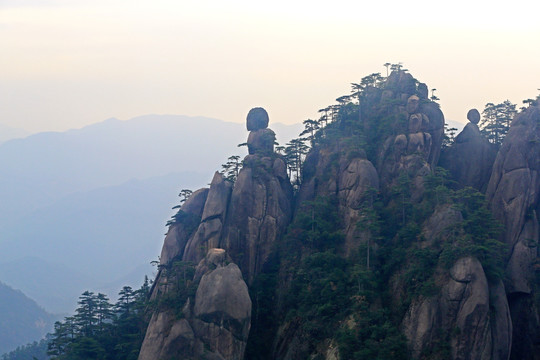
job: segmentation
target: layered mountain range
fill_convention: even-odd
[[[291,167],[296,158],[274,151],[275,133],[268,128],[269,120],[265,109],[255,108],[247,115],[248,151],[239,174],[231,179],[216,172],[209,187],[197,190],[183,203],[167,233],[161,253],[159,271],[150,294],[154,307],[138,359],[437,359],[540,359],[540,344],[538,252],[539,224],[540,106],[535,102],[516,116],[500,149],[487,141],[478,129],[479,112],[469,111],[469,123],[449,146],[443,146],[445,119],[437,103],[428,98],[428,87],[399,69],[386,78],[366,81],[359,93],[322,120],[309,138],[311,148],[300,167]]]

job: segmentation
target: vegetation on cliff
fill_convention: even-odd
[[[394,70],[385,77],[375,72],[352,85],[352,94],[339,97],[336,104],[320,110],[320,120],[304,120],[305,130],[288,144],[276,147],[265,109],[254,108],[247,117],[249,155],[242,161],[233,155],[215,175],[209,190],[182,191],[180,209],[170,222],[155,286],[134,292],[130,312],[120,300],[115,315],[103,294],[84,293],[77,314],[56,325],[48,352],[58,359],[94,356],[109,359],[136,359],[148,320],[150,322],[139,359],[165,358],[208,359],[427,359],[517,358],[534,346],[517,340],[511,356],[513,315],[523,316],[524,304],[538,302],[539,272],[517,282],[509,282],[512,276],[520,278],[524,263],[538,267],[537,256],[530,262],[538,238],[537,201],[519,197],[510,190],[497,196],[528,208],[525,218],[509,223],[519,235],[515,245],[509,242],[501,213],[484,195],[492,168],[511,166],[509,172],[538,166],[522,145],[518,150],[525,153],[517,166],[498,158],[495,162],[492,146],[499,146],[505,137],[516,137],[508,121],[515,113],[515,104],[487,104],[482,122],[478,111],[469,112],[470,123],[460,135],[445,133],[444,117],[436,101],[437,97],[399,65],[384,64]],[[534,108],[519,120],[531,140],[537,139]],[[512,260],[517,263],[515,272],[508,264],[519,244],[524,244],[523,257]],[[447,154],[460,154],[459,159],[449,157],[438,163],[442,146]],[[503,143],[500,154],[516,152]],[[482,163],[478,173],[470,163]],[[467,151],[484,155],[466,157]],[[526,142],[534,151],[535,141]]]

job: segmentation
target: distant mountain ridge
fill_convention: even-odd
[[[0,144],[1,144],[9,140],[21,138],[23,138],[30,135],[31,133],[25,130],[11,127],[1,124],[0,125]]]
[[[1,282],[0,283],[0,354],[10,351],[21,345],[37,340],[44,336],[47,332],[51,331],[56,317],[48,313],[20,291],[15,290]]]
[[[111,119],[79,129],[58,133],[42,133],[0,144],[0,276],[0,280],[24,291],[51,312],[72,312],[81,289],[99,289],[106,286],[112,291],[116,280],[109,277],[112,273],[119,279],[131,273],[132,285],[139,286],[146,271],[137,275],[134,269],[148,268],[149,261],[157,259],[166,222],[174,212],[170,209],[179,200],[176,196],[182,188],[196,188],[207,185],[214,171],[233,154],[242,154],[247,150],[236,145],[245,141],[246,133],[245,125],[206,118],[168,115],[148,115],[125,121]],[[292,126],[275,124],[277,136],[285,139],[295,137],[301,130],[301,124]],[[26,269],[29,256],[44,266],[17,271],[8,269]],[[69,271],[76,270],[77,276],[58,276],[57,266]],[[29,280],[33,276],[40,279],[39,286],[32,289]]]

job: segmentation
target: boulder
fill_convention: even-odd
[[[246,123],[248,131],[255,131],[267,128],[269,122],[269,118],[268,114],[265,109],[260,107],[257,107],[250,110],[247,116]]]
[[[477,125],[471,122],[465,126],[461,133],[457,136],[453,144],[442,152],[440,160],[440,165],[449,170],[452,178],[457,181],[460,186],[465,187],[469,186],[485,193],[497,151],[496,146],[490,143],[481,133]]]
[[[193,281],[199,284],[194,298],[188,298],[182,309],[183,318],[179,318],[172,309],[161,306],[151,317],[139,355],[139,360],[172,359],[201,360],[235,360],[243,358],[251,321],[251,302],[246,284],[243,279],[240,269],[231,260],[223,249],[210,249],[206,257],[202,259],[195,270]],[[170,274],[170,276],[177,276],[181,274]]]
[[[481,117],[479,111],[476,109],[472,109],[468,111],[467,115],[467,119],[472,123],[477,125],[479,122]]]
[[[197,273],[201,272],[199,268],[207,269],[206,273],[202,276],[195,297],[193,312],[193,326],[196,337],[209,347],[212,352],[220,354],[225,360],[242,359],[250,329],[251,317],[251,303],[247,286],[237,265],[232,262],[223,249],[210,249],[207,256],[198,266]]]

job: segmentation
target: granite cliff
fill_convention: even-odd
[[[444,117],[437,103],[428,98],[427,86],[405,71],[398,69],[385,78],[374,74],[364,78],[358,92],[324,115],[307,140],[311,148],[304,154],[275,148],[275,133],[268,128],[269,116],[263,108],[252,109],[247,116],[248,152],[237,175],[232,180],[216,172],[209,187],[195,191],[180,209],[166,235],[160,259],[160,269],[152,289],[153,310],[139,359],[521,359],[540,359],[539,283],[538,274],[540,135],[540,106],[534,103],[515,118],[500,150],[488,142],[478,129],[479,111],[471,110],[467,116],[470,122],[451,144],[443,148]],[[299,158],[304,162],[292,180],[293,162]]]

